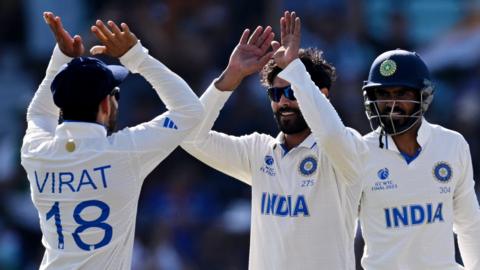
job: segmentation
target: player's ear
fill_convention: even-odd
[[[99,107],[99,113],[104,114],[108,114],[110,111],[110,106],[111,106],[109,98],[110,96],[108,95],[100,102]]]
[[[329,96],[329,89],[325,87],[324,87],[319,90],[328,98]]]

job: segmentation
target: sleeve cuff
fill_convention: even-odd
[[[59,44],[56,44],[53,51],[52,56],[51,62],[52,68],[56,69],[54,70],[59,70],[61,66],[65,64],[65,63],[69,63],[73,58],[66,55],[61,51],[58,45]]]
[[[121,63],[122,64],[126,67],[133,73],[138,73],[137,69],[143,61],[144,59],[148,57],[148,53],[149,53],[148,49],[144,48],[141,43],[139,39],[138,42],[122,56],[119,59]]]
[[[223,107],[223,106],[226,102],[232,93],[232,91],[221,91],[216,88],[214,84],[216,80],[214,80],[206,90],[202,96],[200,98],[201,103],[205,106],[205,108],[211,109],[215,107]]]
[[[303,74],[306,70],[305,67],[299,58],[298,58],[293,61],[283,70],[277,75],[278,77],[287,81],[291,84],[295,84],[295,80],[300,78],[299,74]]]

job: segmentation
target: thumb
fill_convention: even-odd
[[[261,67],[265,66],[269,60],[273,57],[274,52],[269,52],[267,53],[259,59],[259,64],[260,62]]]
[[[106,52],[106,46],[98,45],[94,46],[90,49],[90,52],[92,55],[103,54]]]
[[[73,41],[73,49],[77,52],[81,52],[83,49],[83,43],[82,39],[79,35],[75,35],[77,36],[74,36]]]
[[[279,42],[274,40],[271,42],[271,46],[274,52],[278,50],[281,46]]]

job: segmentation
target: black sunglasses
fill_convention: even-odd
[[[282,95],[286,96],[284,97],[290,100],[295,101],[296,99],[292,90],[291,85],[287,85],[289,86],[281,87],[271,87],[267,89],[267,93],[271,101],[275,102],[279,102],[281,98]]]
[[[121,100],[120,99],[120,88],[118,87],[114,87],[112,91],[108,94],[111,96],[114,96],[117,101]]]

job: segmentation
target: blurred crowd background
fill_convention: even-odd
[[[127,23],[154,57],[160,60],[186,80],[198,95],[221,73],[244,28],[253,28],[258,25],[271,25],[278,34],[278,20],[285,9],[296,10],[302,19],[302,47],[317,47],[323,50],[325,58],[336,66],[339,77],[331,92],[331,99],[346,124],[364,133],[371,131],[363,109],[362,83],[367,77],[370,64],[377,55],[386,50],[401,48],[419,52],[431,69],[436,87],[434,102],[426,116],[429,121],[462,132],[470,145],[476,178],[480,169],[480,122],[478,118],[480,111],[480,0],[424,0],[408,1],[386,0],[241,0],[158,0],[115,1],[73,0],[0,0],[0,125],[4,127],[0,132],[0,269],[38,269],[43,253],[37,213],[31,201],[26,175],[20,164],[19,151],[25,128],[25,114],[27,106],[43,76],[54,44],[54,39],[42,17],[42,11],[49,10],[61,16],[69,33],[82,35],[88,49],[96,42],[89,29],[97,18]],[[221,270],[247,269],[250,215],[250,187],[202,164],[178,148],[145,181],[138,209],[133,269],[188,270],[200,269]],[[215,129],[229,134],[242,135],[256,131],[276,135],[277,131],[266,93],[260,84],[258,74],[246,79],[229,100],[215,125]],[[119,117],[120,128],[149,120],[166,109],[147,83],[138,75],[129,77],[122,87]],[[115,59],[104,59],[111,64]]]

